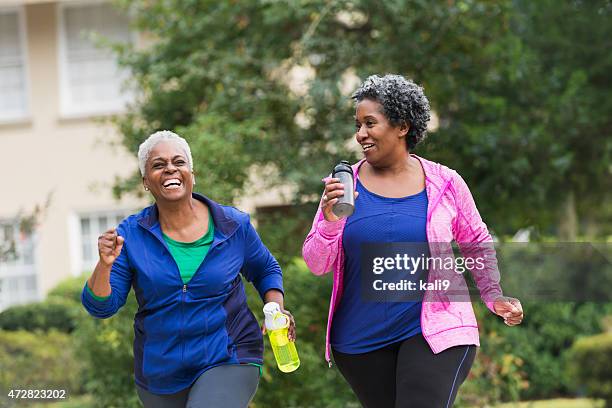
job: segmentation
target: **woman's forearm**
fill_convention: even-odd
[[[91,276],[88,280],[88,285],[91,290],[96,296],[103,297],[109,296],[111,293],[110,276],[112,265],[106,265],[99,261],[96,266]]]
[[[270,289],[265,293],[264,298],[265,303],[271,302],[275,302],[279,304],[281,310],[284,310],[284,296],[282,292],[276,289]]]

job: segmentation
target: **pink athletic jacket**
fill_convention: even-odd
[[[493,312],[493,303],[496,298],[502,295],[496,259],[491,236],[480,216],[468,187],[465,182],[457,172],[437,163],[412,155],[420,161],[425,173],[425,182],[428,201],[426,232],[430,250],[430,257],[447,256],[453,240],[456,241],[464,257],[477,255],[485,257],[484,268],[471,271],[481,297],[489,309]],[[479,345],[478,327],[472,306],[467,295],[463,297],[464,301],[453,301],[441,291],[426,291],[423,298],[421,317],[421,327],[423,335],[434,353],[438,353],[452,346],[472,344]],[[339,305],[343,290],[344,255],[342,237],[346,219],[335,222],[326,221],[320,208],[317,212],[311,229],[303,245],[303,256],[307,265],[315,275],[322,275],[333,270],[333,285],[328,316],[325,356],[331,367],[330,352],[330,331],[335,309]],[[463,275],[453,273],[456,277],[452,283],[454,290],[459,288],[467,293],[467,287]],[[443,275],[447,279],[450,275],[437,270],[434,266],[429,268],[428,281],[432,282]],[[365,159],[353,165],[354,180],[358,179],[358,169]]]

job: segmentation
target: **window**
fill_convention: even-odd
[[[34,265],[34,238],[32,233],[23,231],[18,220],[12,220],[10,221],[0,221],[0,245],[2,249],[2,254],[0,258],[2,266],[11,265]]]
[[[61,101],[62,115],[99,114],[119,112],[131,98],[130,92],[123,90],[128,74],[125,70],[119,68],[116,57],[111,50],[98,44],[96,38],[102,38],[113,43],[128,43],[132,41],[128,18],[109,4],[96,2],[97,3],[68,3],[59,5],[59,25]]]
[[[9,221],[0,221],[0,311],[10,306],[39,300],[37,275],[35,264],[35,234],[23,231],[16,219]]]
[[[8,121],[24,119],[28,114],[27,90],[26,81],[26,66],[25,57],[26,53],[25,28],[23,9],[19,8],[0,8],[0,121]]]
[[[95,266],[98,260],[97,240],[101,234],[110,228],[118,226],[122,220],[133,212],[125,209],[120,211],[100,212],[80,215],[78,224],[79,234],[79,260],[75,273],[80,274],[84,272],[91,272]]]

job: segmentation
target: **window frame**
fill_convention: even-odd
[[[60,117],[68,119],[75,118],[85,118],[95,116],[106,116],[125,112],[129,100],[133,100],[133,95],[128,95],[128,101],[121,100],[116,102],[111,106],[82,104],[71,100],[71,91],[69,81],[69,72],[67,50],[67,35],[65,25],[65,10],[71,8],[76,8],[106,4],[113,7],[112,3],[107,0],[76,0],[70,1],[58,2],[56,6],[57,36],[58,50],[57,48],[59,83],[59,109]],[[137,33],[130,28],[130,42],[135,45],[138,38]],[[125,89],[121,89],[121,93],[126,92]]]
[[[31,97],[30,99],[31,90],[29,66],[28,46],[27,25],[25,11],[25,7],[22,5],[16,5],[10,6],[6,6],[0,6],[0,14],[10,14],[15,13],[17,14],[18,36],[20,43],[19,47],[21,54],[21,59],[23,68],[22,72],[24,83],[24,98],[25,104],[23,112],[21,113],[10,115],[4,115],[0,109],[0,125],[26,122],[30,120],[31,114]]]
[[[111,219],[106,228],[117,227],[119,223],[113,220],[120,216],[122,220],[135,213],[134,208],[121,208],[115,209],[84,211],[74,212],[69,220],[69,230],[73,239],[71,239],[70,249],[72,262],[71,268],[73,276],[80,276],[84,273],[91,273],[97,262],[98,257],[96,253],[97,249],[93,239],[103,232],[100,228],[98,219],[103,216]],[[82,220],[86,218],[90,220],[90,230],[89,234],[92,245],[92,259],[85,259],[83,248],[84,244],[84,236],[82,228]]]
[[[36,230],[32,232],[28,239],[31,246],[29,255],[32,259],[28,263],[26,257],[21,256],[14,260],[4,262],[0,262],[0,311],[7,307],[40,300],[42,299],[42,291],[38,265],[37,246],[38,242]],[[19,219],[0,219],[0,228],[4,229],[8,227],[12,230],[12,235],[18,251],[24,246],[19,243],[18,237],[19,231]],[[28,282],[34,284],[33,288],[28,287]],[[4,240],[4,231],[1,232]]]

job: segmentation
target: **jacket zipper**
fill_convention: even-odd
[[[184,308],[185,294],[187,291],[187,285],[183,284],[182,292],[181,297],[181,323],[180,327],[181,327],[180,331],[181,347],[181,365],[183,365],[184,357],[185,343],[183,340],[184,317]]]

